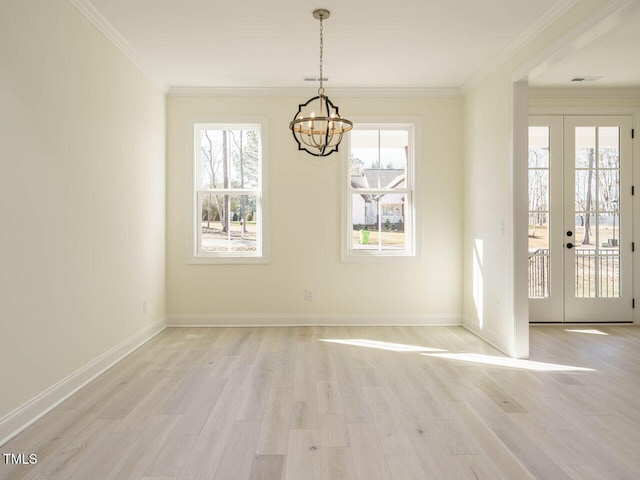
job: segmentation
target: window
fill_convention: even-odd
[[[359,258],[363,259],[375,257],[416,257],[414,185],[415,160],[415,122],[407,123],[361,124],[354,122],[354,129],[350,132],[348,158],[344,171],[346,190],[345,215],[345,233],[343,243],[343,260]]]
[[[266,261],[265,248],[266,241],[265,228],[266,213],[264,193],[264,177],[265,165],[264,144],[266,121],[253,123],[194,123],[193,178],[190,203],[193,209],[189,259],[193,263],[253,263]]]

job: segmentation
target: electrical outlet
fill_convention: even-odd
[[[308,301],[312,301],[313,299],[313,294],[311,290],[309,289],[305,289],[305,300]]]

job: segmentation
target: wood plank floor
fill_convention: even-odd
[[[640,479],[640,326],[531,327],[531,361],[513,362],[461,327],[332,327],[167,329],[4,446],[0,453],[37,453],[36,465],[6,465],[0,455],[0,479],[222,479],[317,480],[502,479]]]

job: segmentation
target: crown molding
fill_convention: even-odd
[[[640,98],[640,87],[625,87],[623,88],[613,87],[529,87],[529,98],[600,98],[604,97],[611,98],[619,98],[636,97]]]
[[[101,14],[89,0],[67,0],[88,20],[118,49],[149,79],[165,93],[167,89],[166,82],[161,78],[146,65],[142,58],[106,18]]]
[[[173,86],[168,89],[167,96],[201,96],[224,97],[283,97],[306,98],[314,94],[314,89],[305,87],[203,87]],[[373,87],[357,88],[338,88],[330,89],[330,97],[355,98],[442,98],[463,97],[462,89],[457,88],[377,88]]]
[[[580,1],[578,0],[562,0],[557,2],[549,9],[528,28],[519,35],[518,37],[474,74],[461,86],[461,90],[464,96],[518,52],[549,27],[560,17],[568,11]]]

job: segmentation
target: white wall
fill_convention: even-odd
[[[165,139],[164,94],[65,0],[3,0],[0,4],[0,428],[3,417],[147,327],[164,318],[165,310]],[[147,314],[142,313],[142,299],[148,301]]]
[[[473,90],[464,100],[464,144],[465,156],[463,190],[465,194],[464,283],[464,307],[465,325],[505,352],[509,350],[508,331],[510,293],[508,272],[510,268],[508,253],[510,247],[509,224],[510,199],[509,195],[510,171],[508,164],[508,127],[507,82],[489,81]]]
[[[423,147],[417,183],[421,197],[422,261],[364,264],[345,264],[340,262],[340,159],[336,154],[321,160],[299,151],[287,126],[302,98],[224,98],[208,96],[169,96],[167,104],[168,205],[167,230],[168,311],[170,324],[259,323],[313,323],[324,322],[363,323],[460,322],[461,294],[461,240],[462,236],[461,197],[461,98],[397,99],[332,98],[345,117],[376,115],[417,115],[422,117]],[[269,144],[270,246],[270,263],[265,265],[188,265],[186,261],[187,143],[193,139],[186,126],[189,116],[268,116],[270,133]],[[304,288],[313,289],[314,301],[304,301]]]

